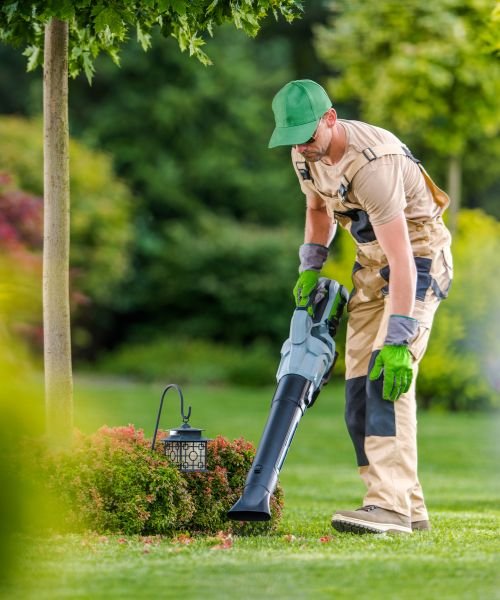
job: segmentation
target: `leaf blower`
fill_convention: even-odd
[[[277,387],[272,400],[270,413],[266,424],[241,497],[228,512],[228,517],[233,520],[244,521],[267,521],[271,519],[270,500],[278,481],[278,477],[299,422],[307,409],[312,406],[323,386],[328,382],[337,357],[334,338],[348,298],[347,290],[335,280],[320,278],[311,306],[295,308],[291,321],[289,337],[282,346],[280,362],[277,373]]]

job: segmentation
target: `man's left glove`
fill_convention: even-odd
[[[383,399],[395,401],[404,393],[409,391],[413,377],[412,357],[407,345],[414,339],[418,329],[418,321],[410,317],[399,315],[391,315],[389,319],[388,331],[384,346],[379,352],[369,376],[372,381],[378,379],[383,371]]]

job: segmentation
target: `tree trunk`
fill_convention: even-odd
[[[46,425],[49,438],[54,445],[67,445],[71,439],[73,423],[73,391],[71,355],[69,289],[69,147],[68,106],[68,23],[52,18],[45,28],[44,67],[44,225],[43,282],[44,351],[45,373]]]
[[[449,158],[448,169],[448,195],[450,196],[449,219],[449,228],[452,233],[455,233],[457,225],[459,211],[461,204],[462,180],[462,162],[460,156],[453,156]]]

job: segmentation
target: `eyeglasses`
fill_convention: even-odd
[[[297,144],[300,145],[307,145],[311,144],[315,142],[317,137],[319,127],[322,119],[321,118],[316,129],[311,137],[305,142],[301,144]]]

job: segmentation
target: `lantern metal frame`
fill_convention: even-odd
[[[201,436],[203,429],[191,427],[188,422],[191,415],[191,406],[188,407],[187,416],[184,411],[184,399],[181,388],[176,384],[169,384],[163,391],[160,402],[151,449],[154,451],[165,395],[171,389],[176,389],[180,397],[181,411],[183,422],[179,427],[169,430],[169,436],[161,441],[164,445],[163,453],[183,472],[207,472],[206,462],[207,456],[207,446],[210,439]]]

